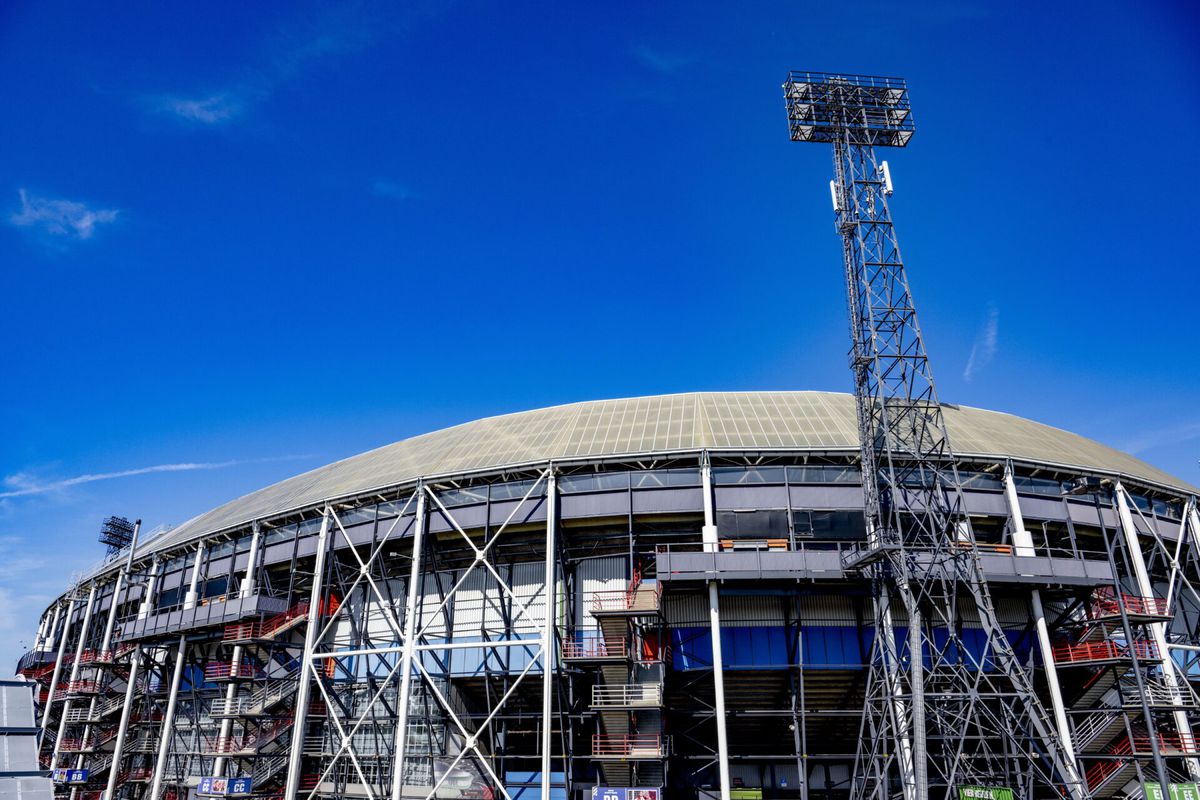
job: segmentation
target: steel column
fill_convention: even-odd
[[[50,710],[55,699],[56,692],[60,677],[70,623],[77,600],[72,596],[67,605],[67,610],[63,620],[62,628],[58,635],[58,651],[45,706],[43,710],[42,727],[42,734],[43,740],[48,730],[50,715]],[[54,755],[57,756],[57,742]]]
[[[408,719],[410,702],[413,657],[417,643],[417,607],[419,587],[421,579],[423,535],[426,524],[426,489],[423,484],[417,487],[418,496],[415,521],[413,526],[410,576],[406,590],[404,629],[401,657],[401,672],[397,713],[397,724],[394,748],[394,760],[392,773],[391,800],[400,800],[403,783],[403,773],[407,742]]]
[[[185,596],[183,606],[184,610],[196,607],[197,595],[199,576],[205,550],[205,544],[202,540],[198,545],[193,565],[188,592]]]
[[[730,800],[731,784],[729,770],[729,754],[726,723],[726,715],[720,618],[719,588],[718,581],[708,581],[709,620],[712,643],[712,653],[714,684],[714,709],[717,733],[718,767],[721,800]],[[704,511],[704,526],[702,530],[702,542],[705,550],[714,553],[719,552],[718,530],[715,522],[714,501],[711,466],[707,451],[702,458],[701,470]]]
[[[252,596],[255,589],[255,568],[260,537],[260,526],[256,520],[252,527],[252,535],[245,576],[239,588],[238,597]],[[218,741],[228,741],[232,733],[233,717],[226,716],[222,721],[218,736]],[[232,706],[232,701],[238,696],[239,684],[235,681],[230,681],[225,694],[227,708]],[[223,776],[227,758],[222,755],[214,760],[213,776]],[[239,644],[234,646],[232,653],[232,664],[240,664],[244,650],[243,646]]]
[[[553,680],[555,665],[555,634],[556,612],[556,544],[555,540],[556,518],[556,476],[552,465],[547,475],[545,558],[545,616],[542,643],[542,659],[543,675],[541,765],[542,771],[541,800],[551,800],[551,764]]]
[[[77,679],[80,667],[80,661],[90,625],[96,592],[96,582],[92,581],[90,588],[88,598],[81,626],[71,670],[68,680],[68,686]],[[64,701],[57,735],[52,756],[52,768],[57,768],[57,760],[59,753],[59,747],[64,733],[71,701],[68,697]],[[67,621],[69,627],[70,620],[69,615]]]
[[[1066,713],[1043,606],[1039,589],[1035,588],[1031,590],[1031,607],[1039,650],[1044,667],[1055,723],[1067,758],[1076,772],[1074,778],[1078,778],[1078,768],[1071,730]],[[1033,557],[1035,552],[1032,536],[1025,525],[1016,490],[1011,463],[1006,461],[1003,478],[1004,493],[1012,525],[1012,539],[1017,557]],[[1074,780],[1069,785],[1077,788],[1078,782]]]
[[[131,656],[130,669],[125,696],[112,758],[107,785],[100,800],[112,800],[114,793],[119,772],[133,704],[142,653],[140,645],[135,647]]]
[[[1139,594],[1146,598],[1154,597],[1153,588],[1145,562],[1138,531],[1132,517],[1128,495],[1123,485],[1117,481],[1114,491],[1120,525]],[[1174,706],[1173,716],[1177,732],[1186,741],[1193,741],[1191,723],[1182,707],[1183,697],[1169,653],[1166,632],[1166,623],[1158,622],[1147,625],[1158,653],[1163,660],[1162,676]],[[1184,761],[1191,777],[1200,781],[1200,765],[1195,757],[1185,757]]]
[[[158,800],[161,792],[168,755],[174,732],[174,719],[178,695],[187,648],[187,635],[183,634],[180,638],[177,652],[177,656],[168,697],[168,703],[162,724],[161,733],[151,788],[147,800]]]
[[[323,514],[314,560],[313,577],[303,655],[301,659],[301,671],[298,677],[291,746],[289,752],[287,779],[284,796],[285,800],[295,800],[299,786],[300,777],[300,767],[312,680],[319,679],[312,661],[312,657],[319,632],[321,614],[324,568],[332,509],[327,505]]]
[[[138,619],[146,619],[155,606],[154,598],[158,577],[158,573],[162,563],[156,558],[151,563],[144,596],[138,611]]]

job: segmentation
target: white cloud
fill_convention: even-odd
[[[0,493],[0,498],[9,498],[43,494],[93,482],[138,476],[147,474],[221,469],[245,464],[270,462],[299,459],[308,457],[303,455],[287,456],[217,462],[191,462],[162,464],[104,473],[91,473],[54,481],[44,482],[36,480],[26,473],[17,473],[4,478],[4,484],[9,489]]]
[[[90,239],[99,225],[111,223],[117,219],[119,212],[114,209],[94,209],[81,202],[59,199],[51,199],[31,194],[23,187],[19,192],[22,208],[10,216],[9,222],[16,227],[38,230],[53,237],[75,240]]]
[[[316,63],[362,50],[404,27],[405,13],[398,8],[366,6],[352,1],[319,5],[316,11],[296,13],[276,26],[272,34],[264,39],[257,57],[239,67],[237,76],[224,82],[220,91],[174,92],[143,98],[152,113],[168,115],[186,123],[212,128],[232,123],[248,115],[252,108],[270,98],[280,86],[295,80]]]
[[[162,111],[187,121],[207,125],[217,125],[233,120],[241,111],[244,103],[229,94],[219,94],[196,99],[178,97],[165,97],[159,99],[158,108]]]
[[[998,350],[998,311],[994,306],[989,308],[986,320],[976,339],[963,372],[963,379],[968,382],[972,381],[975,375],[990,363]]]
[[[1129,440],[1122,449],[1132,454],[1138,454],[1157,447],[1200,439],[1200,421],[1194,421],[1174,426],[1142,431]]]

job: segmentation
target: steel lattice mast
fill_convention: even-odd
[[[888,206],[891,181],[886,162],[876,161],[875,146],[906,147],[914,131],[906,83],[894,78],[792,72],[784,86],[791,140],[833,144],[835,176],[831,186],[837,228],[843,243],[868,542],[850,564],[872,580],[876,633],[874,640],[852,790],[852,798],[949,798],[962,786],[1009,786],[1021,797],[1083,796],[1083,788],[1031,683],[997,618],[963,502],[957,471]]]

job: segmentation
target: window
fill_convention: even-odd
[[[688,468],[683,469],[655,470],[631,473],[632,484],[634,488],[669,487],[674,486],[696,486],[701,484],[701,476],[698,469]]]
[[[629,487],[629,473],[619,472],[561,476],[558,480],[558,488],[561,493],[575,493],[623,490]]]
[[[721,467],[712,469],[714,485],[776,484],[781,484],[785,482],[785,467]]]

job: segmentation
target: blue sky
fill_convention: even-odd
[[[1196,370],[1198,272],[1189,248],[1200,206],[1194,189],[1200,121],[1200,25],[1194,3],[579,3],[205,4],[7,2],[0,7],[0,316],[7,390],[0,395],[0,660],[10,664],[67,574],[99,559],[98,522],[110,513],[143,518],[148,528],[175,524],[244,492],[353,453],[470,418],[578,400],[694,390],[849,388],[840,256],[828,202],[829,152],[788,142],[779,85],[789,68],[901,75],[909,79],[918,130],[910,149],[892,154],[895,217],[943,399],[1020,414],[1103,440],[1200,484],[1200,381]]]

